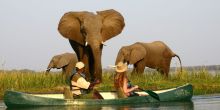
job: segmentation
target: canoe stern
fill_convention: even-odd
[[[191,100],[191,99],[193,95],[193,88],[191,84],[187,84],[176,88],[175,90],[169,91],[159,94],[158,94],[160,98],[160,101],[184,101]]]

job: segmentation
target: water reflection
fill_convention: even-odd
[[[96,110],[129,110],[150,109],[155,110],[160,109],[179,110],[192,110],[193,108],[193,102],[191,101],[187,102],[165,102],[155,103],[139,104],[133,105],[135,104],[126,105],[122,105],[106,106],[108,105],[102,106],[58,106],[44,107],[40,107],[22,108],[8,108],[5,110],[57,110],[55,109],[64,110]]]
[[[196,107],[193,107],[197,110],[220,110],[220,94],[216,95],[212,95],[204,96],[204,95],[193,97],[194,106]]]

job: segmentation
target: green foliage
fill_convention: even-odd
[[[99,90],[107,91],[111,91],[115,90],[114,85],[114,73],[112,72],[107,72],[102,74],[104,75],[102,76],[103,80],[102,78],[103,82],[101,84],[100,83],[96,89]]]

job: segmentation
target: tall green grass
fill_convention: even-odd
[[[215,75],[211,74],[207,71],[203,69],[199,71],[194,71],[190,72],[185,70],[182,73],[178,72],[170,73],[169,77],[167,78],[156,72],[150,72],[142,74],[138,74],[132,75],[128,74],[129,79],[131,80],[132,84],[137,85],[141,88],[145,89],[156,90],[165,89],[179,86],[187,83],[191,83],[193,86],[195,95],[202,94],[220,93],[220,73],[219,73]],[[41,72],[28,72],[26,73],[17,71],[5,72],[1,72],[0,70],[0,98],[2,99],[5,90],[9,90],[11,89],[19,91],[28,92],[60,92],[62,91],[64,86],[68,86],[65,81],[65,79],[62,75],[61,73],[51,73],[47,75],[45,73]],[[103,82],[99,85],[95,89],[106,91],[113,90],[115,90],[113,85],[114,77],[115,72],[107,72],[103,73]]]
[[[63,76],[60,74],[50,74],[46,75],[46,74],[41,72],[23,73],[18,71],[14,72],[13,71],[11,72],[0,72],[0,97],[2,97],[5,90],[16,90],[28,92],[37,92],[54,91],[58,91],[56,89],[64,85],[65,85],[65,81]]]
[[[158,90],[170,88],[175,87],[189,83],[193,85],[194,91],[194,95],[206,94],[219,93],[220,93],[220,73],[212,74],[205,70],[206,69],[202,69],[198,71],[189,71],[183,70],[183,72],[176,72],[170,73],[168,78],[164,77],[164,76],[157,72],[150,72],[142,74],[138,74],[132,75],[128,74],[128,76],[133,85],[138,85],[140,88],[154,90]],[[104,90],[114,90],[113,83],[113,81],[114,73],[104,73],[103,75],[104,83],[101,84],[99,88],[99,89]]]

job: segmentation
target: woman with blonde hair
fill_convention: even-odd
[[[116,75],[115,73],[114,80],[114,85],[118,93],[118,97],[121,98],[129,97],[134,96],[139,96],[138,94],[134,92],[134,91],[138,89],[138,86],[137,85],[133,86],[132,87],[126,73],[128,67],[126,66],[128,65],[121,62],[119,62],[115,67]]]

